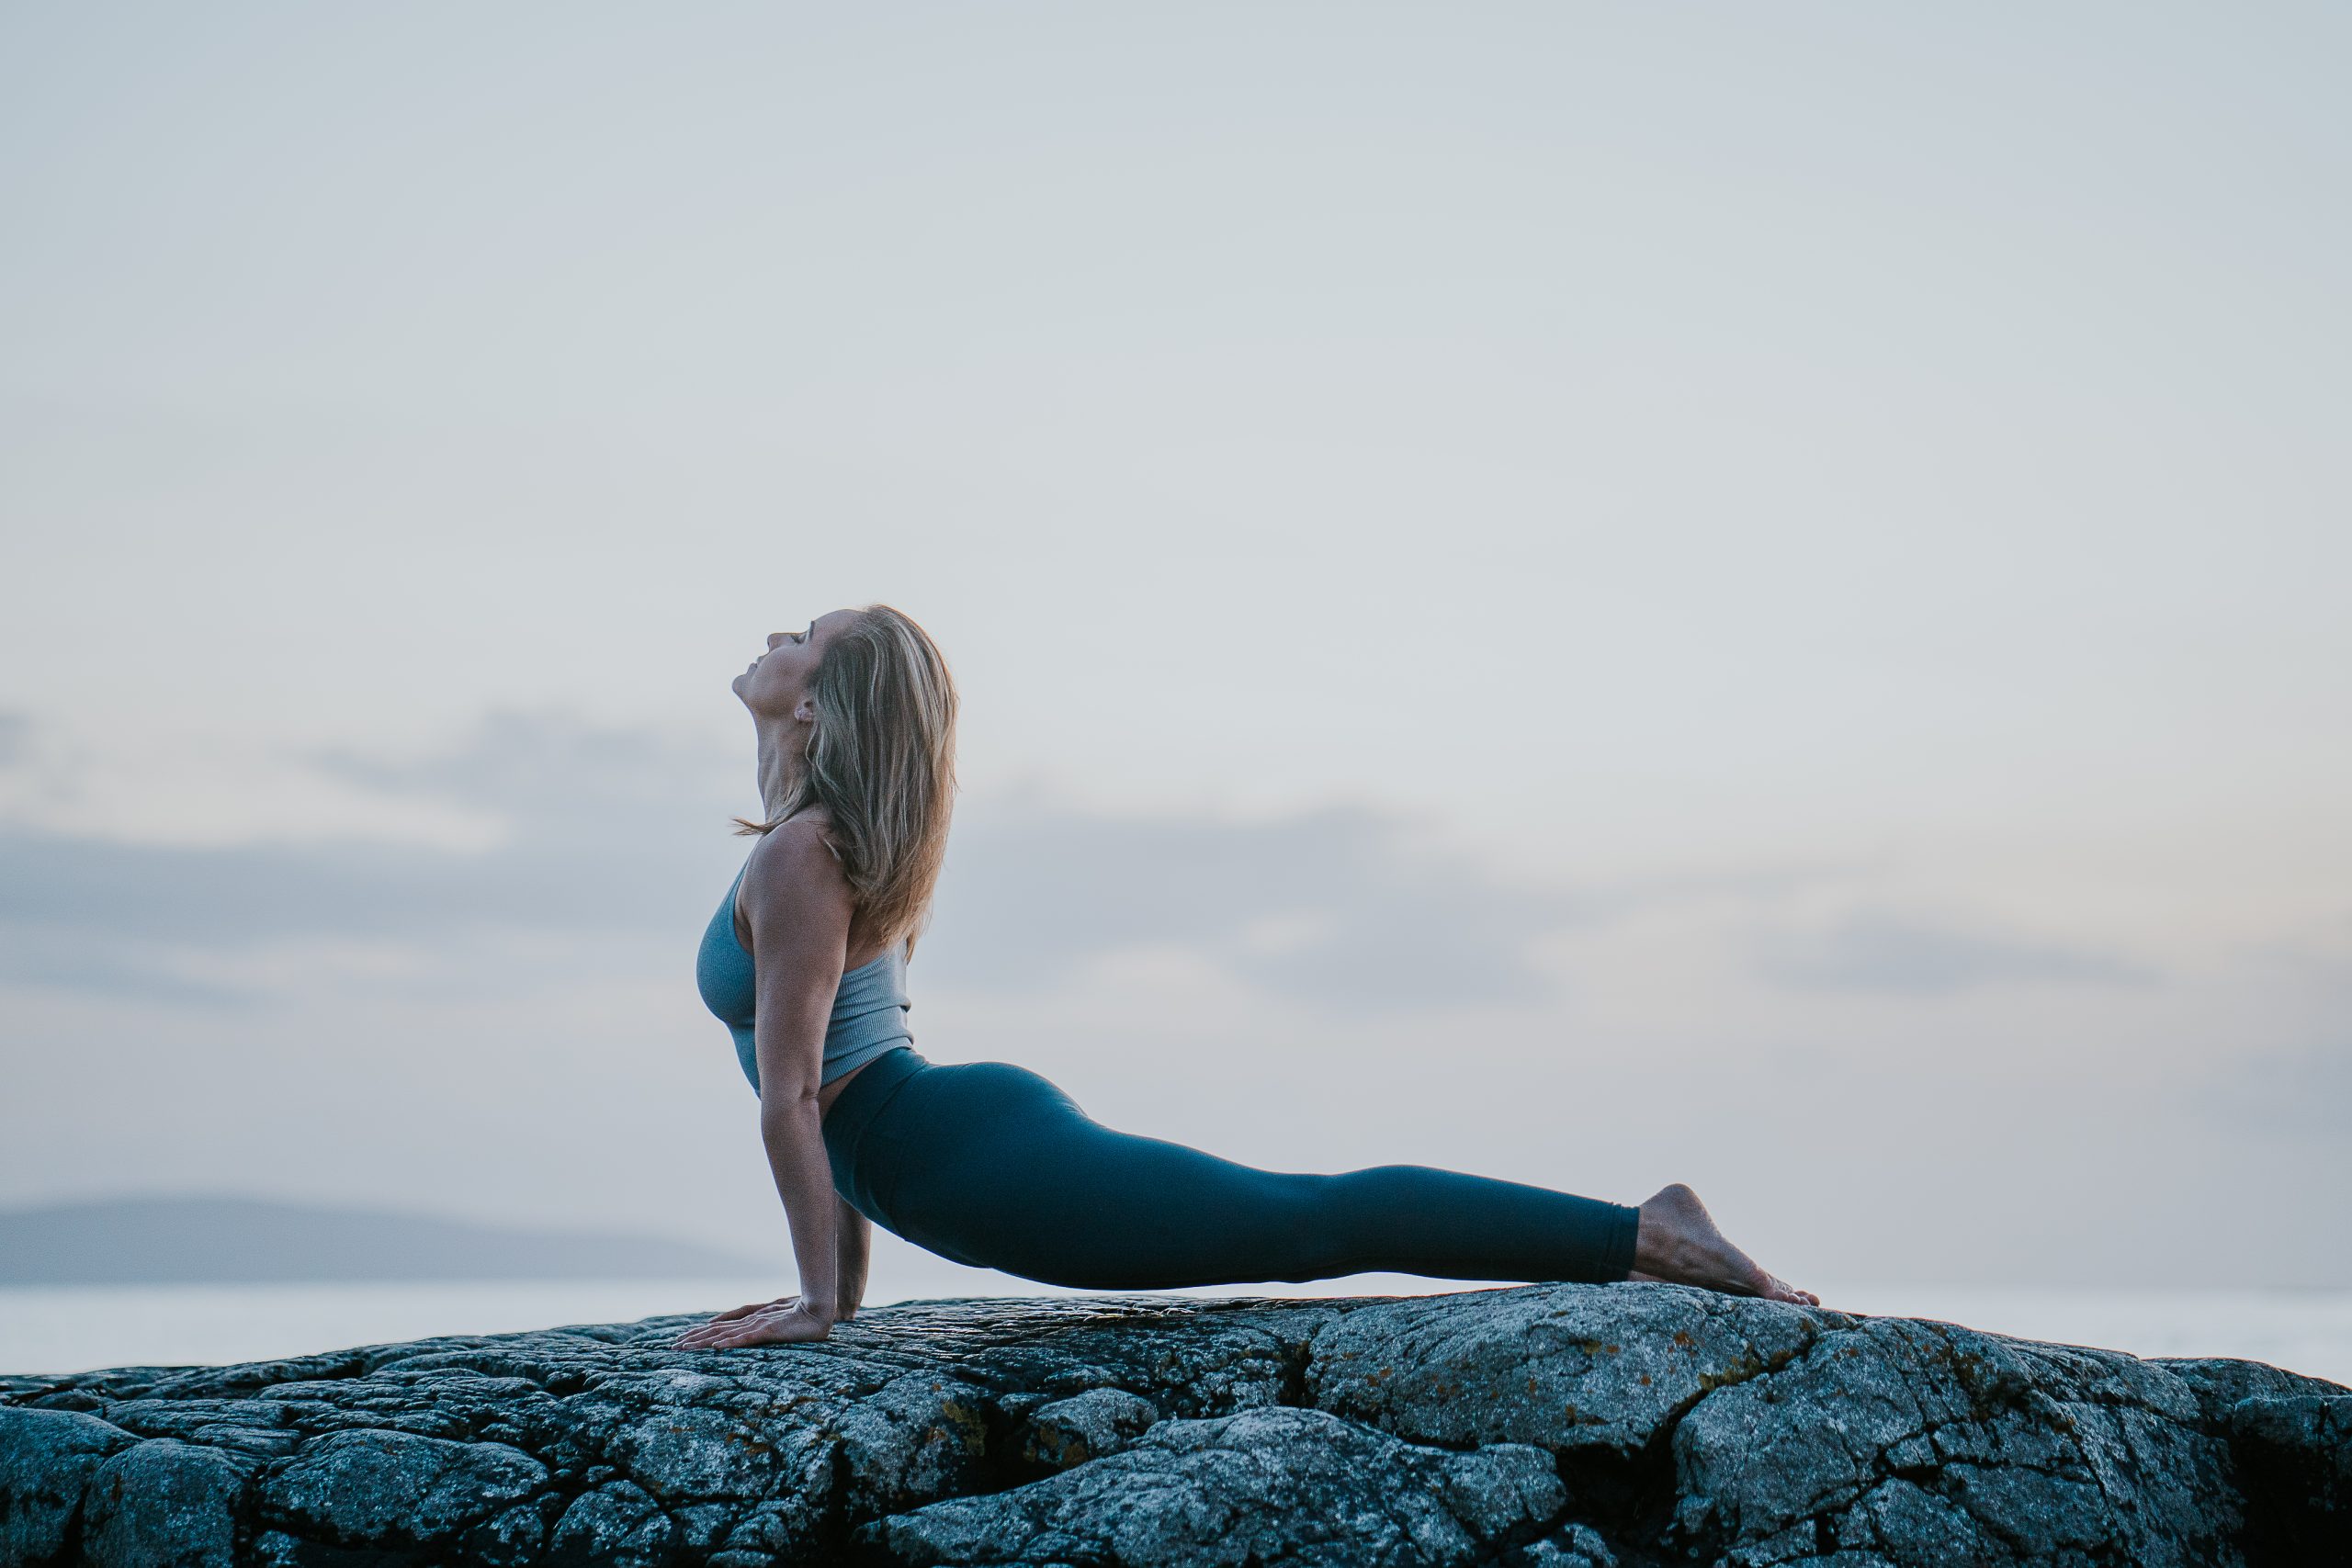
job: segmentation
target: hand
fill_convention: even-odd
[[[827,1337],[835,1314],[817,1313],[795,1295],[762,1303],[751,1303],[717,1315],[682,1333],[672,1344],[676,1348],[716,1349],[768,1344],[810,1343]]]

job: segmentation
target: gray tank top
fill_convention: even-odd
[[[895,1048],[914,1043],[904,1019],[911,1005],[904,982],[905,952],[902,944],[842,975],[833,1001],[823,1047],[820,1083],[831,1083]],[[754,1033],[756,992],[754,961],[735,931],[734,902],[744,873],[741,871],[707,927],[697,955],[696,976],[699,992],[708,1010],[730,1029],[742,1070],[755,1090],[759,1087]]]

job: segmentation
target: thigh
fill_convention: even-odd
[[[912,1163],[892,1197],[910,1239],[953,1256],[1046,1282],[1100,1289],[1146,1289],[1275,1279],[1306,1245],[1322,1178],[1258,1170],[1169,1141],[1124,1133],[1098,1124],[1043,1077],[1001,1063],[942,1070],[967,1076],[940,1084],[922,1111],[934,1156]]]

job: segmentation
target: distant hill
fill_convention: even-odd
[[[767,1264],[688,1242],[631,1235],[511,1229],[415,1213],[220,1197],[107,1199],[0,1210],[0,1284],[78,1284],[594,1278],[668,1278],[757,1274],[784,1267],[781,1258]]]

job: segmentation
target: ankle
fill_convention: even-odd
[[[1636,1208],[1635,1235],[1632,1270],[1647,1274],[1669,1273],[1683,1250],[1673,1215],[1667,1213],[1654,1200]]]

